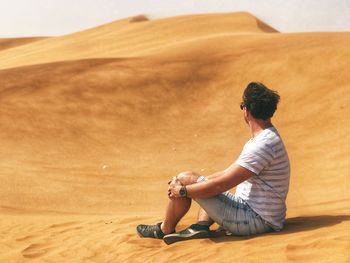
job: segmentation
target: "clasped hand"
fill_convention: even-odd
[[[179,193],[182,186],[180,182],[176,176],[174,177],[173,177],[171,181],[168,182],[168,197],[171,199],[180,197],[180,195]]]

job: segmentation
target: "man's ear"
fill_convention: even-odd
[[[246,119],[250,119],[251,114],[250,113],[247,109],[246,107],[242,110],[244,110],[244,115]]]

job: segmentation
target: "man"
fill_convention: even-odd
[[[155,225],[137,225],[137,231],[140,236],[163,239],[168,244],[182,240],[209,237],[209,226],[215,222],[234,235],[252,235],[281,230],[285,221],[286,211],[286,206],[285,202],[289,187],[290,167],[288,155],[279,133],[271,123],[271,119],[276,109],[280,98],[278,94],[260,83],[252,82],[246,88],[243,94],[243,101],[240,106],[243,111],[244,118],[250,129],[251,137],[244,147],[238,159],[230,166],[224,170],[205,177],[193,172],[183,172],[178,175],[169,183],[168,194],[170,200],[167,207],[164,221]],[[201,207],[197,223],[176,234],[174,229],[182,217],[186,214],[190,207],[193,198]],[[237,186],[234,196],[227,190]]]

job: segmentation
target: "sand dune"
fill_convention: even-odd
[[[0,39],[0,51],[14,47],[23,45],[40,40],[46,39],[48,37],[27,37],[25,38],[4,38]]]
[[[58,61],[73,60],[91,58],[113,58],[142,56],[147,55],[164,46],[176,43],[214,35],[222,35],[236,33],[247,33],[277,32],[254,17],[246,13],[239,13],[234,15],[230,14],[214,14],[178,17],[132,23],[133,18],[129,18],[111,23],[95,28],[65,36],[49,39],[28,45],[15,50],[11,50],[4,52],[0,52],[0,68],[16,67],[26,65]]]
[[[349,89],[350,33],[306,33],[282,34],[247,13],[186,16],[131,23],[129,18],[74,34],[46,39],[0,51],[0,140],[1,146],[0,185],[0,262],[24,262],[31,260],[53,262],[173,262],[179,260],[194,262],[343,262],[350,261],[350,194],[347,188],[350,180]],[[284,231],[252,238],[228,237],[189,241],[168,246],[161,241],[140,239],[134,231],[138,223],[155,223],[162,219],[166,199],[166,181],[182,170],[194,170],[206,175],[228,166],[236,158],[249,135],[238,106],[243,89],[252,80],[262,81],[281,94],[283,99],[274,120],[288,148],[292,164],[292,175],[286,227]],[[193,222],[196,214],[196,206],[181,222],[179,229]]]

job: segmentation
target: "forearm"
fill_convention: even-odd
[[[255,175],[254,173],[238,165],[234,164],[227,169],[222,172],[222,174],[209,179],[203,182],[192,184],[186,186],[187,190],[187,196],[191,198],[206,198],[210,197],[215,196],[228,190],[236,186],[242,182]]]
[[[224,170],[220,171],[210,175],[206,176],[207,179],[213,179],[219,177],[223,175],[231,169],[235,163],[233,163],[233,164],[229,166],[229,167]]]
[[[191,198],[206,198],[218,195],[219,194],[228,190],[230,189],[226,186],[226,187],[218,182],[218,180],[216,180],[217,176],[216,178],[212,178],[207,180],[206,181],[186,186],[187,190],[187,196]]]
[[[225,170],[221,171],[220,171],[207,176],[205,177],[208,179],[213,179],[218,177],[224,174]]]

